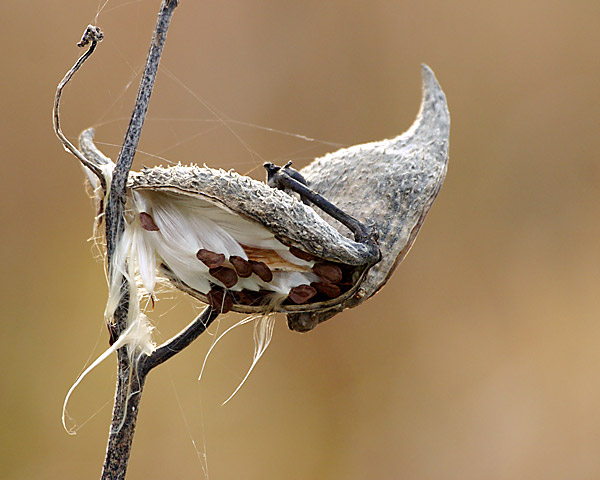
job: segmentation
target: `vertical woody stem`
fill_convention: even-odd
[[[178,4],[178,0],[163,0],[159,13],[146,64],[131,118],[113,174],[112,182],[110,186],[105,213],[108,269],[110,275],[120,275],[111,269],[116,246],[124,230],[124,208],[126,197],[126,184],[139,141],[155,80],[162,51],[173,12]],[[128,356],[127,346],[118,350],[118,368],[115,401],[106,454],[102,475],[103,480],[124,479],[130,454],[141,396],[147,371],[138,371],[137,364]],[[110,338],[117,339],[125,329],[130,300],[128,283],[123,278],[123,294],[114,315]]]

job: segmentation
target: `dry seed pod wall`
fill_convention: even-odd
[[[308,330],[344,309],[353,307],[374,295],[387,281],[392,273],[408,252],[429,210],[441,188],[446,175],[449,152],[450,117],[445,96],[432,70],[422,64],[423,94],[419,113],[411,128],[397,138],[350,147],[317,159],[301,171],[313,190],[321,194],[342,210],[375,229],[379,235],[378,244],[382,257],[380,262],[370,268],[356,293],[344,302],[326,311],[288,315],[288,324],[293,330],[302,331]],[[329,217],[321,215],[326,221],[342,231],[343,227]]]
[[[366,226],[373,236],[357,241],[347,228],[328,214],[299,200],[295,195],[233,172],[195,166],[154,167],[131,173],[128,180],[126,240],[130,242],[127,260],[133,262],[144,289],[153,294],[157,276],[166,277],[177,287],[222,312],[230,310],[249,313],[287,312],[290,329],[306,331],[346,308],[356,306],[379,290],[408,251],[444,180],[448,156],[449,115],[444,95],[431,70],[423,66],[423,102],[415,124],[404,134],[396,138],[343,149],[316,160],[301,172],[311,189]],[[107,158],[96,151],[92,141],[93,131],[87,130],[80,137],[81,150],[103,165]]]

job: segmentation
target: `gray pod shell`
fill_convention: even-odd
[[[432,70],[422,65],[423,94],[420,112],[410,129],[396,138],[346,148],[317,159],[300,171],[312,189],[326,198],[342,210],[375,229],[379,235],[378,243],[382,257],[381,261],[369,269],[356,293],[342,303],[327,310],[287,315],[290,328],[300,331],[308,330],[344,309],[353,307],[375,294],[387,281],[394,270],[409,251],[423,222],[445,179],[449,152],[450,117],[445,96]],[[344,229],[338,222],[320,212],[323,219],[345,234]]]

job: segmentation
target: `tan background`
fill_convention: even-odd
[[[296,166],[337,147],[229,123],[235,134],[218,122],[202,100],[228,118],[347,145],[394,136],[410,126],[420,101],[419,63],[432,66],[448,97],[452,119],[451,154],[448,177],[414,247],[386,288],[366,305],[339,316],[306,335],[289,332],[280,320],[272,344],[245,386],[228,405],[220,406],[244,375],[253,348],[251,327],[242,327],[223,340],[208,361],[204,381],[195,380],[212,339],[207,335],[149,377],[127,478],[204,478],[197,452],[206,450],[210,479],[600,479],[600,362],[599,239],[600,4],[597,0],[455,1],[182,1],[174,20],[140,150],[175,161],[207,163],[262,177],[261,162],[295,160]],[[101,320],[106,292],[102,267],[88,242],[93,214],[76,161],[63,152],[51,129],[51,106],[56,84],[79,53],[74,43],[98,10],[98,0],[6,2],[0,4],[3,59],[1,215],[2,223],[2,368],[0,476],[6,479],[98,478],[103,456],[114,381],[113,359],[89,376],[73,397],[69,411],[81,428],[73,438],[61,430],[60,415],[64,394],[89,359],[101,353],[108,339]],[[96,55],[65,93],[63,120],[66,133],[73,140],[84,127],[96,125],[100,142],[120,143],[160,1],[111,0],[98,18],[107,36]],[[185,324],[198,308],[188,298],[161,301],[153,317],[163,338]],[[152,165],[160,161],[140,152],[135,163]],[[235,314],[223,319],[220,330],[241,317]],[[115,158],[115,147],[103,148]]]

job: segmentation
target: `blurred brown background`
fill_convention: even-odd
[[[204,478],[201,456],[206,451],[210,479],[600,479],[600,369],[599,232],[600,4],[597,0],[458,1],[183,1],[175,13],[136,166],[174,161],[206,163],[262,177],[261,162],[294,160],[297,166],[338,147],[399,135],[413,122],[420,100],[419,63],[431,65],[446,93],[452,117],[451,156],[447,179],[414,247],[385,289],[365,305],[339,316],[306,335],[288,332],[282,318],[277,324],[272,344],[244,387],[225,407],[220,405],[238,384],[252,358],[252,327],[244,326],[224,338],[208,361],[204,380],[196,380],[212,338],[208,334],[148,378],[127,478]],[[63,151],[51,130],[51,110],[56,84],[80,53],[75,44],[103,1],[1,2],[4,69],[1,124],[4,169],[1,178],[3,336],[1,475],[5,479],[99,478],[112,402],[114,359],[94,371],[74,394],[69,410],[79,430],[77,436],[66,435],[60,424],[62,399],[80,371],[108,345],[102,315],[106,294],[102,263],[94,259],[90,238],[93,212],[77,162]],[[97,19],[107,38],[66,91],[62,108],[64,131],[73,140],[84,127],[97,126],[99,142],[118,145],[122,139],[160,1],[110,0]],[[160,339],[186,324],[200,307],[175,293],[152,313]],[[248,125],[244,122],[331,142],[311,142]],[[221,321],[220,331],[242,317],[234,313]],[[105,144],[104,150],[116,159],[117,147]]]

